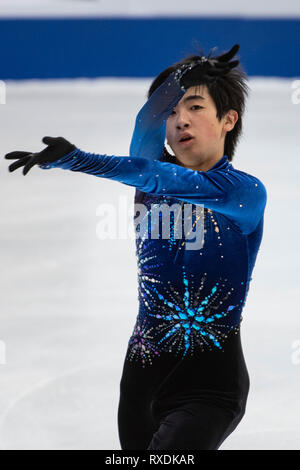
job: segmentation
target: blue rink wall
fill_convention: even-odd
[[[224,18],[202,18],[91,18],[85,19],[71,18],[49,19],[0,19],[1,62],[0,79],[32,79],[91,77],[154,77],[164,68],[188,54],[198,53],[195,45],[199,44],[207,55],[212,47],[218,46],[216,53],[226,50],[236,43],[241,45],[239,56],[245,70],[251,76],[300,77],[300,19]]]

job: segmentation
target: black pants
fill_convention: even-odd
[[[187,366],[182,364],[164,387],[164,392],[156,397],[155,407],[153,407],[153,393],[151,385],[159,371],[155,371],[148,380],[147,369],[143,375],[136,376],[134,367],[125,362],[121,387],[121,391],[118,414],[119,434],[122,449],[177,450],[217,450],[237,426],[244,415],[249,388],[249,377],[242,351],[240,339],[240,333],[229,337],[224,353],[202,353],[191,366],[194,373],[191,379],[191,371],[187,371]],[[203,382],[198,389],[197,373]],[[149,391],[149,400],[145,397]],[[135,390],[131,391],[132,383]],[[177,394],[176,400],[171,399]]]
[[[123,438],[123,442],[122,449],[176,450],[217,450],[223,442],[232,432],[236,427],[244,415],[244,411],[234,418],[227,412],[221,408],[203,403],[196,404],[192,403],[178,408],[168,414],[161,420],[157,428],[150,429],[143,426],[143,417],[136,416],[136,421],[141,420],[137,426],[135,421],[127,422],[127,428],[128,436]]]
[[[235,428],[242,417],[243,413],[238,417],[233,420],[228,412],[218,407],[206,404],[190,404],[177,409],[164,418],[160,424],[158,429],[154,434],[148,447],[147,448],[153,450],[163,449],[170,450],[217,450],[225,439]]]

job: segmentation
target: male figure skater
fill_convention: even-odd
[[[139,311],[126,354],[120,386],[120,399],[118,413],[119,435],[122,449],[177,450],[217,450],[244,416],[249,388],[249,377],[242,350],[240,334],[241,316],[262,236],[266,191],[261,181],[254,176],[234,168],[231,162],[242,127],[242,117],[247,93],[246,76],[238,67],[239,61],[231,61],[240,47],[236,44],[229,52],[216,57],[190,56],[166,69],[155,79],[150,88],[147,101],[138,114],[130,148],[130,156],[110,156],[85,153],[63,138],[44,137],[43,142],[48,146],[39,153],[11,152],[5,158],[18,160],[9,166],[11,172],[22,166],[25,176],[34,164],[44,169],[58,168],[80,171],[100,177],[113,179],[136,188],[135,203],[141,216],[143,206],[147,210],[136,226],[140,231],[136,241],[139,279]],[[151,237],[151,230],[141,231],[145,217],[152,216],[154,207],[174,206],[181,209],[170,219],[171,233],[168,238]],[[188,233],[177,239],[174,234],[182,223],[194,219],[195,213],[203,225],[203,244],[194,250]],[[165,137],[174,154],[172,156],[165,147]]]

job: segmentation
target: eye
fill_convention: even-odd
[[[203,107],[199,105],[193,105],[190,109],[196,108],[197,109],[203,109]],[[174,109],[170,114],[170,116],[175,114],[175,113]]]

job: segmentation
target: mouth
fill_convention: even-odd
[[[187,136],[180,139],[178,143],[181,145],[185,146],[190,144],[194,139],[194,138],[190,136]]]

